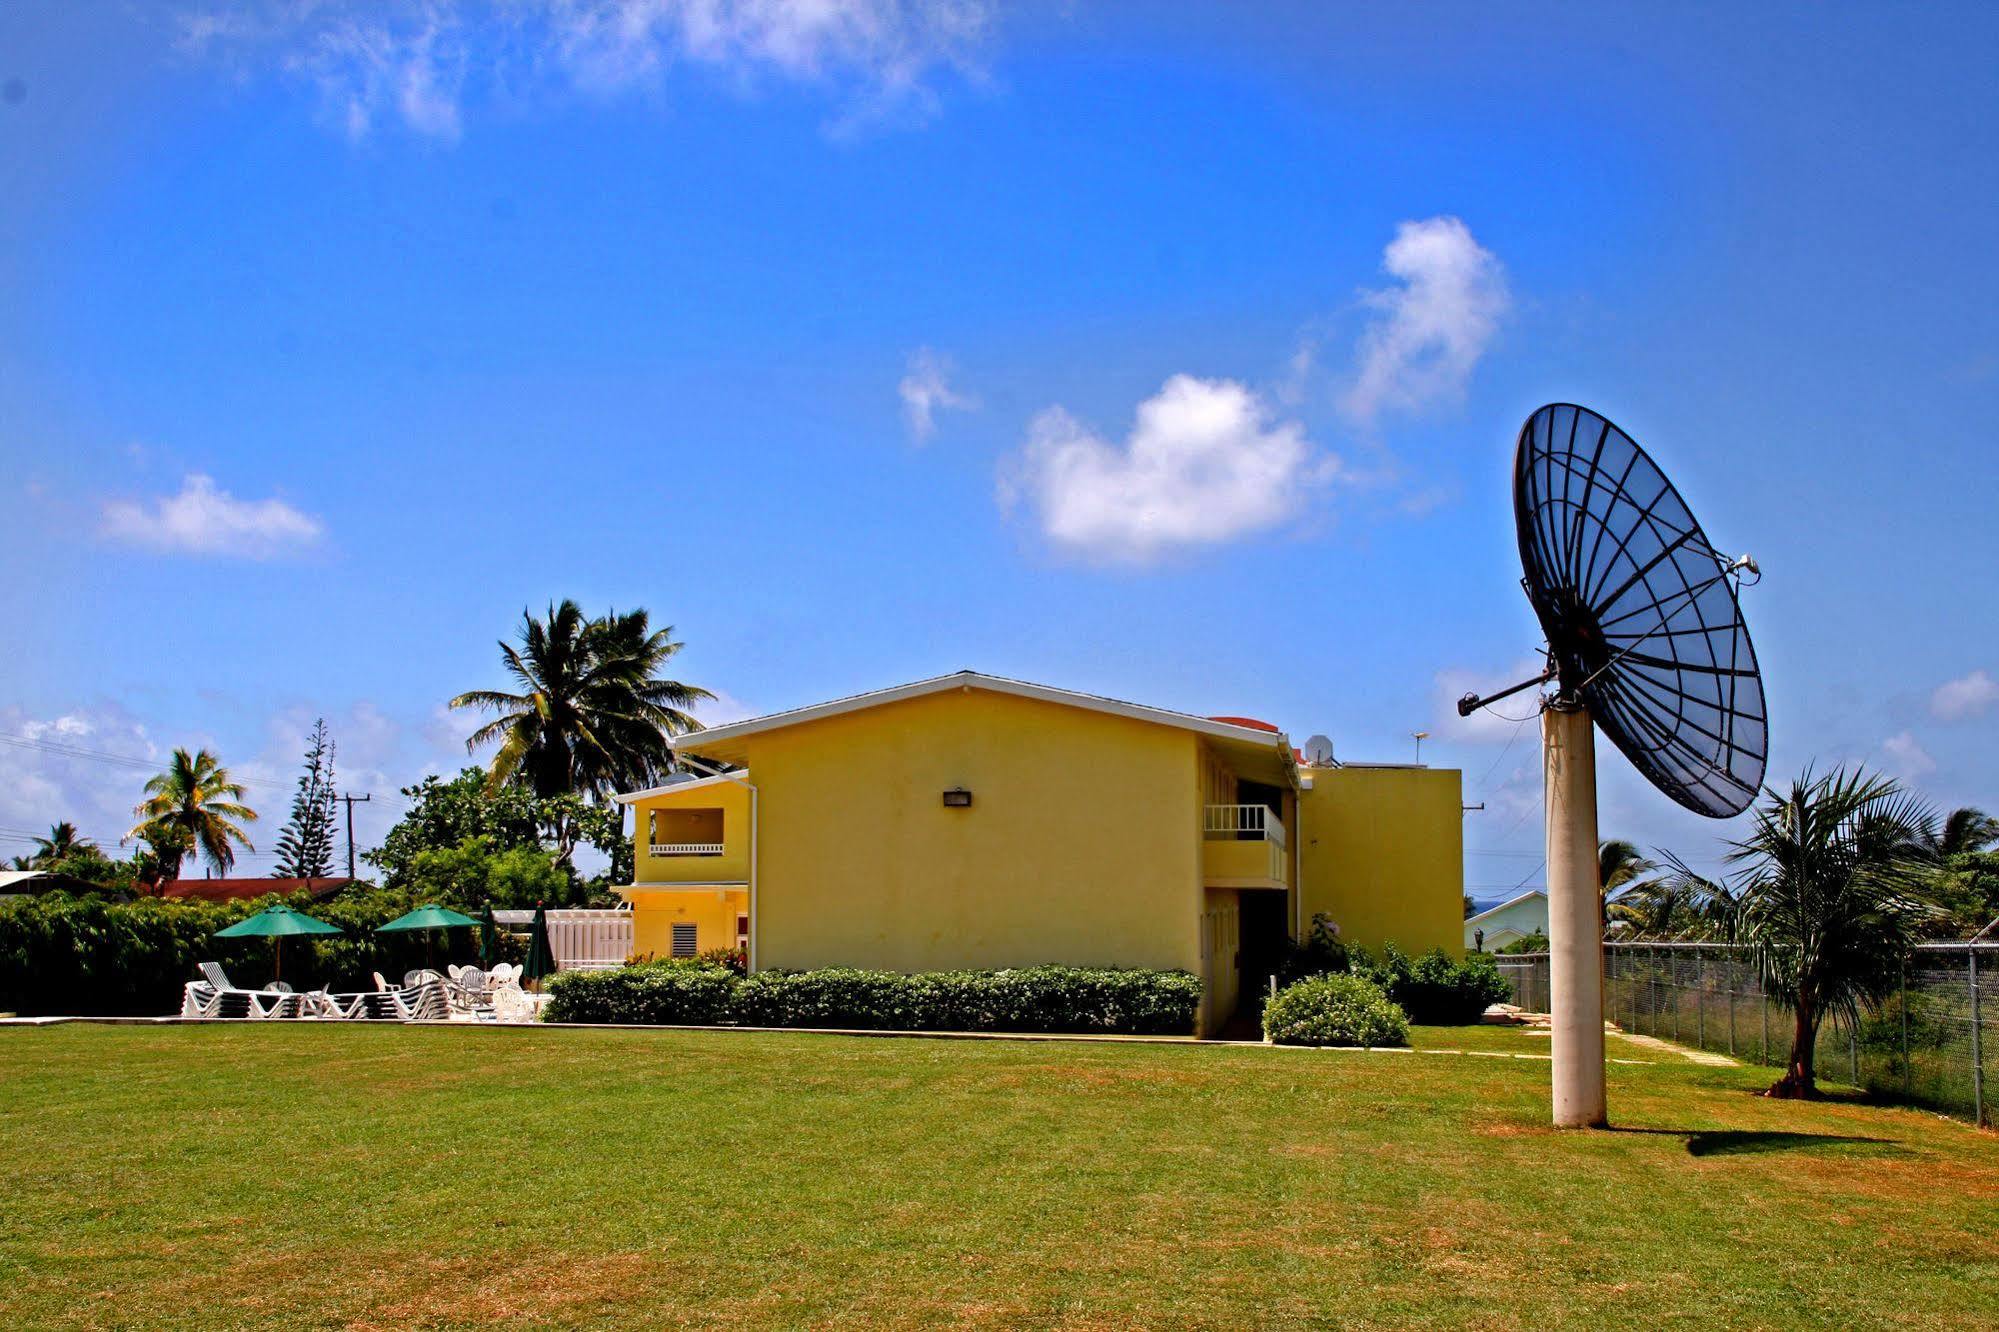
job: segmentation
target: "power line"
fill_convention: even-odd
[[[110,764],[150,773],[158,773],[161,767],[159,760],[145,759],[30,737],[0,734],[0,745],[49,754],[55,756]],[[265,790],[282,790],[281,784],[258,780],[233,779],[245,786]]]

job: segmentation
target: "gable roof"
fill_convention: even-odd
[[[1251,726],[966,670],[955,673],[709,728],[673,738],[675,751],[700,753],[718,743],[956,689],[978,689],[1170,726],[1217,738],[1282,750],[1287,758],[1292,752],[1288,738],[1267,724]]]
[[[320,900],[332,896],[348,886],[363,880],[341,877],[323,878],[199,878],[175,879],[165,884],[161,896],[174,899],[192,899],[215,902],[251,899],[273,894],[287,896],[308,891],[314,900]]]
[[[734,782],[740,784],[748,779],[748,772],[741,770],[733,770],[666,784],[642,790],[614,795],[614,800],[621,804],[633,804],[646,799],[685,791],[713,786],[723,782]]]
[[[1472,926],[1512,907],[1535,898],[1547,899],[1545,891],[1536,889],[1528,891],[1467,918],[1464,923],[1468,926]]]

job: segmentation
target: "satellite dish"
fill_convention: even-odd
[[[1542,700],[1549,901],[1554,1120],[1559,1126],[1600,1126],[1607,1122],[1603,1072],[1602,939],[1592,720],[1655,786],[1685,808],[1717,819],[1739,814],[1753,802],[1766,771],[1768,724],[1760,671],[1737,598],[1738,587],[1761,579],[1755,561],[1715,550],[1679,493],[1633,439],[1601,415],[1574,404],[1549,404],[1534,412],[1520,430],[1512,483],[1524,588],[1546,635],[1547,668],[1541,675],[1484,698],[1469,693],[1457,704],[1460,714],[1552,680],[1556,691]]]
[[[1544,630],[1562,694],[1578,699],[1625,757],[1666,795],[1695,812],[1716,818],[1736,815],[1751,805],[1763,781],[1767,751],[1767,716],[1757,660],[1737,599],[1735,582],[1756,565],[1715,551],[1683,499],[1651,459],[1625,432],[1589,409],[1558,403],[1532,414],[1520,435],[1514,470],[1515,518],[1527,592]]]
[[[1302,751],[1305,763],[1312,767],[1330,767],[1335,763],[1333,746],[1330,739],[1322,734],[1315,734],[1306,741]]]

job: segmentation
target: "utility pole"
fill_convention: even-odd
[[[350,880],[356,877],[356,863],[353,824],[353,804],[357,802],[369,802],[372,798],[371,794],[363,794],[358,796],[351,794],[342,794],[335,797],[346,804],[346,823],[348,850],[348,876]]]

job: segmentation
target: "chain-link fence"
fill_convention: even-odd
[[[1824,1082],[1845,1084],[1987,1124],[1999,1116],[1999,1089],[1990,1085],[1999,1033],[1999,944],[1924,944],[1912,953],[1899,986],[1884,1002],[1865,1008],[1857,1023],[1829,1016],[1821,1027],[1816,1048],[1816,1075]],[[1764,995],[1752,954],[1742,946],[1703,943],[1606,943],[1605,1015],[1623,1029],[1731,1055],[1744,1061],[1782,1067],[1790,1053],[1793,1020],[1788,1010]],[[1548,954],[1538,953],[1495,957],[1501,973],[1513,988],[1515,1005],[1531,1012],[1548,1011]]]

